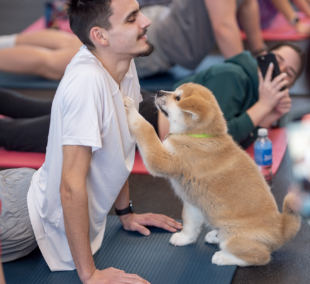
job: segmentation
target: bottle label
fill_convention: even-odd
[[[257,165],[262,166],[268,166],[272,165],[272,148],[268,148],[270,149],[255,149],[255,161]]]

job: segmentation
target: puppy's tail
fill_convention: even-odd
[[[283,244],[291,239],[296,235],[300,228],[301,222],[301,218],[298,212],[299,211],[300,203],[299,199],[294,193],[290,192],[285,196],[283,205],[282,222],[282,238]]]

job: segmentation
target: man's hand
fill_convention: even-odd
[[[263,107],[269,111],[270,111],[277,106],[281,99],[287,96],[289,96],[287,87],[284,91],[279,91],[288,84],[288,81],[285,79],[287,75],[286,73],[283,73],[279,75],[271,81],[272,77],[272,72],[274,67],[271,63],[267,71],[265,78],[263,78],[261,73],[259,70],[259,98],[258,103],[260,103]]]
[[[132,214],[128,214],[121,216],[119,216],[120,220],[122,223],[125,230],[132,231],[137,231],[144,235],[150,235],[150,231],[144,226],[153,226],[164,229],[171,232],[175,232],[183,228],[181,223],[178,222],[171,218],[161,214],[145,213],[147,214],[140,214],[130,213]]]
[[[131,284],[131,283],[136,284],[149,284],[151,283],[147,281],[135,274],[129,274],[124,272],[124,271],[116,269],[111,267],[107,269],[101,270],[96,269],[90,279],[84,282],[84,284],[122,284],[126,283]]]

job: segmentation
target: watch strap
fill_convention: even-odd
[[[120,216],[125,215],[130,213],[134,213],[133,206],[132,207],[132,203],[130,200],[129,205],[129,206],[123,209],[119,210],[115,208],[115,211],[116,215]]]
[[[299,17],[296,13],[290,20],[290,24],[294,26],[299,22]]]

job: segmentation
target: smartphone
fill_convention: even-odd
[[[263,77],[264,79],[271,61],[273,63],[274,67],[273,69],[271,81],[276,77],[281,74],[278,63],[276,59],[276,56],[272,53],[266,53],[268,54],[258,56],[257,59],[258,65],[261,71]],[[283,87],[280,91],[282,91],[287,88],[285,87]]]

